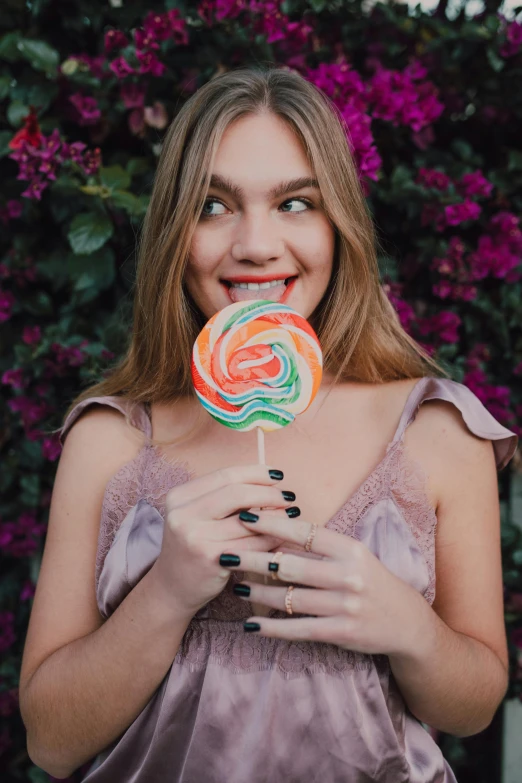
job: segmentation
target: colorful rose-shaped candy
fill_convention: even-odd
[[[268,300],[249,300],[234,303],[218,312],[210,319],[200,333],[194,345],[192,361],[192,377],[197,396],[206,410],[219,422],[232,428],[248,431],[257,427],[264,431],[271,431],[289,424],[309,407],[320,386],[322,374],[322,352],[317,336],[308,321],[288,306]]]

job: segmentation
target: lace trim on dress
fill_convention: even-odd
[[[194,618],[189,625],[174,660],[175,664],[186,666],[191,672],[205,669],[209,661],[240,674],[265,670],[276,670],[285,680],[316,673],[324,673],[340,678],[349,678],[354,670],[367,670],[375,667],[382,672],[389,672],[388,658],[384,655],[370,655],[340,648],[336,645],[316,642],[297,642],[259,636],[247,636],[242,629],[241,621],[224,621]]]
[[[204,669],[209,659],[236,672],[244,672],[276,668],[284,678],[301,676],[305,673],[322,672],[339,677],[348,677],[353,670],[371,668],[375,665],[383,671],[389,666],[387,656],[370,655],[342,649],[335,645],[311,642],[291,642],[260,636],[245,636],[239,623],[252,615],[251,604],[234,595],[232,587],[244,578],[244,573],[233,572],[223,592],[200,610],[189,625],[175,659],[175,663],[185,665],[194,670]],[[408,456],[405,450],[404,433],[400,439],[389,444],[384,459],[353,495],[326,525],[328,529],[357,538],[357,525],[367,510],[379,500],[393,495],[426,560],[431,581],[424,596],[431,603],[435,595],[434,534],[437,519],[425,492],[426,478],[420,466]],[[156,447],[147,444],[135,459],[120,469],[107,484],[103,504],[96,565],[96,584],[105,558],[118,529],[129,510],[142,497],[165,516],[165,495],[171,487],[189,480],[194,475],[186,463],[169,461]],[[269,617],[285,618],[286,614],[278,610],[270,610]]]
[[[165,497],[170,488],[190,480],[194,474],[184,462],[170,462],[153,444],[146,444],[134,459],[124,465],[107,483],[103,499],[95,571],[96,589],[106,556],[111,546],[117,531],[128,512],[143,497],[165,517]]]

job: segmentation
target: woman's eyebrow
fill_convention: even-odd
[[[318,181],[314,178],[308,177],[300,177],[295,179],[279,183],[272,188],[265,194],[267,198],[276,198],[290,192],[304,188],[314,188],[319,189]],[[227,192],[239,201],[243,200],[244,194],[244,190],[240,187],[228,179],[217,174],[212,174],[210,181],[209,186]]]

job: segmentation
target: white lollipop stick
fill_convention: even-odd
[[[265,459],[265,451],[264,432],[261,427],[257,427],[258,445],[258,464],[266,464]]]

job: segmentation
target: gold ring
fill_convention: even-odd
[[[275,553],[274,553],[272,557],[270,562],[273,563],[279,563],[280,559],[283,554],[282,550]],[[273,580],[278,580],[279,578],[277,575],[277,571],[270,571]]]
[[[294,589],[294,585],[289,585],[286,592],[285,599],[285,605],[286,611],[289,615],[293,615],[292,606],[292,592]]]
[[[312,543],[314,539],[317,529],[318,525],[314,522],[311,527],[311,530],[306,542],[304,548],[306,552],[311,552]]]

